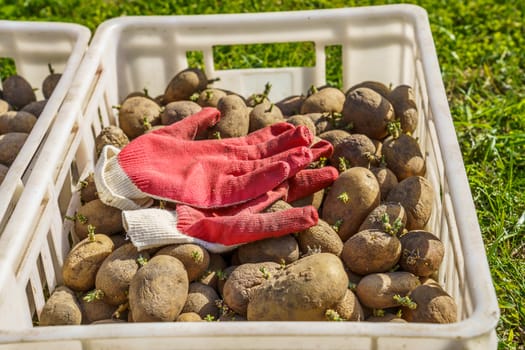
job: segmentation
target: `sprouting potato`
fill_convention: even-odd
[[[183,264],[178,259],[168,255],[159,255],[153,257],[148,263],[138,270],[131,281],[128,294],[130,311],[134,322],[170,322],[175,320],[181,312],[184,306],[188,292],[189,286],[188,276]]]
[[[65,286],[58,286],[55,290],[45,304],[39,316],[39,326],[78,325],[82,323],[82,311],[74,292]]]
[[[349,269],[353,272],[360,275],[367,275],[372,273],[387,272],[396,265],[401,255],[401,244],[399,240],[395,235],[378,230],[363,230],[350,237],[344,244],[343,250],[341,254],[341,258]]]
[[[78,209],[75,218],[75,233],[78,239],[83,239],[88,236],[89,226],[94,226],[98,232],[110,235],[121,233],[123,230],[123,226],[121,216],[121,210],[117,208],[106,205],[99,199],[95,199],[84,204]]]
[[[411,176],[401,181],[392,189],[387,197],[386,201],[391,202],[397,202],[401,204],[405,210],[407,215],[407,219],[406,230],[413,230],[424,229],[431,216],[434,197],[434,190],[430,181],[423,177],[419,176]]]
[[[190,100],[190,97],[195,93],[199,93],[207,87],[210,82],[203,70],[196,68],[187,68],[177,73],[169,82],[164,93],[164,105],[174,101],[186,100]]]
[[[216,302],[220,298],[217,292],[211,287],[199,282],[194,282],[189,285],[188,295],[184,306],[181,313],[193,312],[198,314],[202,320],[208,317],[213,317],[213,319],[218,319],[220,312]]]
[[[343,92],[339,89],[334,87],[326,87],[316,91],[310,95],[302,102],[300,112],[301,114],[316,113],[341,113],[343,109],[343,105],[345,101],[345,96]]]
[[[110,255],[114,248],[113,242],[107,235],[90,232],[89,236],[75,245],[67,255],[62,268],[62,276],[65,285],[75,291],[87,291],[95,288],[95,283],[96,275],[100,267],[106,258]]]
[[[339,235],[344,242],[358,231],[361,224],[366,217],[373,209],[379,205],[380,199],[380,192],[379,185],[375,177],[367,168],[361,167],[353,167],[341,173],[331,186],[327,194],[323,205],[321,218],[329,224],[337,227]]]
[[[275,104],[281,111],[284,116],[287,117],[300,114],[301,106],[305,99],[305,95],[293,95],[282,99]]]
[[[198,280],[203,275],[204,275],[210,264],[210,256],[208,251],[204,248],[196,244],[175,244],[166,246],[160,249],[155,255],[169,255],[176,258],[182,262],[188,275],[188,280],[191,282]]]
[[[346,97],[342,113],[342,123],[356,133],[364,134],[373,139],[382,139],[388,135],[388,125],[395,120],[395,116],[393,108],[390,102],[384,97],[375,91],[365,87],[351,90]]]
[[[249,114],[250,122],[249,129],[249,133],[263,128],[272,124],[285,121],[285,119],[282,113],[278,107],[267,100],[264,101],[254,106]]]
[[[255,321],[288,321],[325,320],[325,313],[327,309],[334,308],[344,297],[348,288],[348,279],[341,260],[336,256],[330,253],[317,253],[300,259],[282,269],[252,290],[247,307],[247,319]]]
[[[398,138],[390,137],[384,141],[382,150],[387,167],[393,171],[399,181],[400,181],[410,176],[424,176],[426,172],[426,165],[425,160],[420,148],[419,144],[416,139],[409,135],[405,134],[401,134]]]
[[[405,271],[411,272],[420,277],[429,277],[438,271],[444,256],[444,248],[443,244],[439,238],[430,232],[421,230],[413,230],[415,231],[410,231],[400,237],[402,253],[399,263],[401,268]]]
[[[133,139],[145,133],[152,126],[160,124],[160,119],[161,107],[153,100],[149,98],[140,96],[134,96],[124,100],[119,110],[118,116],[120,129],[122,129],[129,139]]]
[[[107,145],[111,145],[121,149],[129,143],[129,139],[125,132],[119,127],[114,125],[109,125],[111,126],[104,127],[95,139],[95,149],[97,158],[99,157],[102,151],[103,147]]]
[[[34,91],[32,87],[28,81],[24,77],[15,74],[3,80],[2,84],[3,90],[3,99],[9,103],[15,110],[19,110],[28,104],[32,102],[36,101],[36,96]]]
[[[271,261],[282,264],[288,264],[298,259],[299,257],[299,246],[295,238],[291,235],[284,236],[260,240],[243,245],[238,248],[238,256],[240,264],[249,263],[255,263]]]
[[[33,127],[37,120],[37,118],[33,115],[28,112],[18,111],[10,111],[0,115],[0,134],[4,134],[12,132],[30,133]]]
[[[20,132],[12,132],[0,135],[0,164],[7,166],[9,166],[15,161],[16,157],[22,148],[29,134]]]
[[[244,100],[240,96],[233,94],[224,97],[219,100],[217,107],[221,114],[221,117],[219,121],[209,132],[209,138],[225,138],[246,136],[248,134],[250,126],[250,113]]]
[[[203,108],[195,102],[191,101],[173,101],[164,106],[164,108],[160,115],[161,125],[170,125],[198,112]]]
[[[386,96],[393,106],[395,112],[396,118],[400,122],[402,131],[404,133],[412,134],[416,130],[418,123],[418,111],[413,89],[408,85],[399,85],[389,92]]]

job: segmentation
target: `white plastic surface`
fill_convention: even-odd
[[[419,7],[408,5],[384,6],[295,12],[167,17],[125,17],[108,21],[99,27],[57,118],[60,127],[53,128],[34,169],[40,176],[31,176],[26,185],[32,192],[24,192],[19,201],[23,208],[16,208],[0,242],[0,342],[80,341],[84,349],[200,349],[318,349],[495,349],[497,345],[495,333],[499,312],[478,223],[457,139],[452,122],[426,12]],[[396,324],[357,322],[250,322],[154,323],[79,326],[33,327],[32,319],[37,316],[45,301],[44,289],[51,291],[61,282],[60,267],[69,249],[68,235],[72,224],[63,217],[74,213],[79,204],[75,183],[94,168],[94,139],[103,126],[117,122],[113,106],[131,91],[147,88],[151,94],[162,93],[171,76],[187,66],[186,51],[202,51],[209,77],[221,77],[220,87],[247,94],[269,81],[277,88],[270,97],[275,100],[287,95],[304,93],[310,85],[323,84],[325,79],[325,49],[329,45],[342,45],[344,89],[363,80],[378,80],[388,84],[409,84],[415,88],[421,118],[416,135],[427,158],[428,177],[436,190],[434,210],[428,229],[440,236],[446,247],[445,259],[438,280],[459,304],[459,320],[452,324]],[[216,71],[213,62],[213,45],[307,41],[315,44],[316,66],[226,71]]]
[[[31,171],[33,159],[48,130],[51,126],[56,116],[58,109],[63,101],[88,44],[91,34],[88,28],[76,24],[60,23],[16,21],[0,20],[0,57],[13,59],[18,74],[25,78],[36,89],[37,100],[43,100],[42,83],[49,72],[47,64],[51,64],[56,73],[62,73],[61,79],[33,128],[23,147],[10,167],[8,172],[0,187],[0,235],[8,221]]]

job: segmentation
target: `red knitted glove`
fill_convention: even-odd
[[[313,193],[331,184],[338,177],[338,170],[332,167],[325,167],[320,169],[303,170],[291,179],[286,181],[276,188],[248,202],[235,206],[216,209],[199,209],[186,205],[177,205],[175,211],[153,208],[137,210],[123,211],[123,221],[128,235],[135,246],[140,250],[163,245],[181,243],[196,243],[201,245],[212,252],[219,253],[233,249],[242,244],[271,237],[277,237],[304,230],[316,224],[318,220],[318,214],[314,207],[309,206],[268,213],[261,212],[280,198],[290,202]]]
[[[136,138],[120,151],[110,146],[105,147],[99,160],[95,174],[97,189],[100,199],[107,204],[124,210],[141,208],[150,204],[144,204],[152,198],[204,208],[216,208],[234,205],[248,201],[270,191],[308,165],[314,157],[315,148],[309,149],[313,137],[309,130],[303,126],[295,127],[287,123],[279,123],[259,130],[244,137],[219,140],[193,140],[194,136],[202,130],[215,124],[221,118],[218,109],[208,107],[178,122]]]

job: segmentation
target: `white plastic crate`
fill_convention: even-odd
[[[440,72],[426,12],[420,7],[409,5],[381,6],[293,12],[161,17],[125,17],[107,21],[98,28],[64,104],[36,165],[27,185],[32,190],[24,192],[0,243],[0,341],[10,348],[33,342],[42,348],[56,348],[62,343],[84,349],[199,349],[211,347],[215,349],[449,349],[495,349],[497,345],[495,328],[500,315],[475,211]],[[46,294],[61,283],[61,265],[69,249],[71,222],[62,218],[74,213],[79,204],[75,183],[95,168],[94,139],[102,127],[117,121],[113,106],[131,91],[147,88],[151,94],[162,93],[170,78],[178,71],[187,67],[186,55],[187,51],[202,51],[208,76],[221,78],[218,86],[245,94],[260,91],[266,82],[272,83],[273,101],[291,94],[302,94],[311,86],[325,83],[325,46],[341,45],[344,89],[363,80],[377,80],[395,85],[404,83],[415,87],[421,119],[416,134],[427,157],[428,177],[436,191],[434,210],[428,229],[440,236],[446,247],[445,259],[438,280],[458,303],[459,321],[452,324],[398,324],[355,322],[213,322],[191,323],[129,323],[108,325],[33,327],[33,319],[43,307]],[[213,45],[224,45],[285,42],[314,42],[316,66],[220,71],[214,68]]]
[[[56,73],[62,73],[61,79],[17,156],[0,187],[0,234],[7,223],[31,171],[33,159],[48,130],[56,116],[58,109],[63,101],[88,44],[91,34],[88,28],[77,24],[0,20],[0,57],[14,60],[17,73],[25,78],[36,89],[37,100],[43,100],[41,89],[43,80],[49,73],[48,64],[52,65]]]

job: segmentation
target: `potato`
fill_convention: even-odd
[[[405,227],[407,219],[407,216],[405,211],[401,204],[392,202],[383,202],[371,211],[360,226],[359,231],[374,229],[383,231],[399,237],[402,233]]]
[[[457,306],[453,298],[435,281],[429,279],[419,286],[415,288],[410,292],[409,296],[412,302],[414,302],[416,306],[415,308],[403,307],[402,312],[403,318],[409,322],[444,323],[453,323],[458,321]]]
[[[39,118],[44,109],[46,105],[48,100],[47,99],[45,100],[41,100],[32,102],[23,107],[20,111],[26,112],[31,114],[35,116],[37,118]]]
[[[273,262],[263,262],[261,263],[249,263],[240,265],[233,269],[226,280],[222,292],[223,298],[228,307],[238,314],[246,317],[248,301],[253,290],[257,288],[261,284],[268,279],[272,278],[281,268],[280,264]]]
[[[80,325],[82,321],[82,312],[79,304],[74,292],[65,286],[58,286],[53,292],[45,304],[39,316],[39,326]]]
[[[351,134],[335,144],[333,153],[330,159],[330,164],[335,167],[339,167],[339,169],[343,171],[348,168],[358,166],[367,168],[378,163],[375,156],[376,148],[371,139],[367,136],[363,134]]]
[[[110,319],[112,318],[114,313],[117,309],[117,306],[111,305],[100,299],[94,298],[96,299],[92,300],[85,295],[80,301],[81,308],[83,312],[82,315],[82,324],[92,324],[93,322]]]
[[[209,266],[210,260],[209,252],[204,248],[199,245],[187,243],[188,244],[175,244],[166,246],[160,249],[155,255],[169,255],[176,258],[182,262],[188,275],[188,280],[191,282],[195,281],[201,277],[205,273]]]
[[[319,210],[322,204],[324,197],[325,190],[323,189],[322,189],[318,191],[305,197],[300,198],[293,201],[289,203],[292,207],[302,207],[306,206],[311,205],[318,210]]]
[[[174,321],[179,315],[185,303],[188,292],[189,286],[188,276],[183,264],[178,259],[168,255],[159,255],[154,257],[135,274],[130,284],[128,297],[130,310],[132,314],[132,318],[134,322],[165,322]]]
[[[437,272],[443,260],[444,254],[444,246],[440,239],[430,232],[421,230],[413,230],[401,236],[400,239],[402,250],[402,254],[399,263],[402,269],[421,277],[428,277]]]
[[[9,103],[15,110],[19,110],[28,104],[32,102],[36,101],[36,96],[30,83],[23,77],[16,74],[6,78],[2,83],[3,91],[3,99]]]
[[[14,161],[16,157],[22,148],[29,134],[25,133],[15,132],[11,132],[1,135],[0,136],[0,163],[4,165],[9,167]]]
[[[170,125],[198,112],[203,108],[195,102],[191,101],[186,101],[182,100],[180,101],[174,101],[167,104],[164,108],[160,115],[161,125]]]
[[[323,205],[321,218],[331,225],[338,227],[338,234],[344,242],[350,237],[357,232],[359,227],[368,214],[379,205],[380,199],[380,192],[379,185],[374,175],[368,169],[361,167],[353,167],[341,173],[332,185],[327,194]]]
[[[319,219],[317,224],[297,234],[297,239],[301,252],[305,254],[312,250],[316,250],[317,249],[323,252],[331,253],[339,257],[343,249],[343,242],[335,230],[327,223],[323,220]]]
[[[351,87],[346,91],[345,95],[348,95],[348,93],[358,88],[366,87],[375,91],[386,98],[389,95],[390,91],[390,87],[389,87],[383,83],[378,81],[363,81],[363,82],[356,84]]]
[[[348,288],[342,300],[336,305],[334,309],[341,318],[348,321],[364,321],[365,315],[362,307],[355,293]]]
[[[171,79],[166,88],[164,94],[164,103],[167,104],[174,101],[187,100],[195,93],[199,93],[207,87],[209,81],[204,71],[198,68],[187,68],[177,73],[172,79]]]
[[[368,88],[362,87],[350,91],[346,97],[343,108],[341,123],[346,126],[351,127],[352,133],[364,134],[373,139],[382,139],[388,135],[387,127],[389,123],[394,121],[395,117],[393,108],[389,101],[378,93]]]
[[[220,89],[214,88],[207,88],[200,93],[197,100],[196,99],[196,103],[202,107],[217,107],[220,99],[228,95],[229,94],[225,91]]]
[[[160,124],[160,119],[161,107],[156,102],[149,98],[140,96],[135,96],[126,99],[120,107],[118,116],[120,129],[121,128],[130,140],[135,138],[143,134],[152,126]]]
[[[398,184],[398,180],[394,173],[390,169],[385,166],[374,166],[370,168],[370,169],[375,176],[378,181],[380,187],[381,195],[381,200],[385,200],[387,198],[388,194],[393,187]]]
[[[249,115],[250,120],[249,125],[249,132],[255,131],[276,123],[285,121],[284,117],[282,113],[278,107],[271,103],[266,100],[254,106]]]
[[[434,195],[434,190],[429,180],[420,176],[413,176],[403,180],[391,190],[386,200],[389,202],[398,202],[403,206],[407,214],[407,220],[406,229],[410,231],[413,230],[424,229],[432,213]]]
[[[94,173],[90,172],[87,176],[82,179],[79,183],[80,198],[82,202],[82,203],[86,203],[99,198],[98,197],[96,186],[94,179]]]
[[[0,134],[4,134],[12,132],[30,133],[33,127],[37,120],[35,116],[27,112],[17,111],[10,111],[0,115]]]
[[[1,115],[11,110],[13,110],[12,109],[8,102],[2,99],[0,99],[0,115]]]
[[[300,114],[301,106],[306,98],[304,95],[293,95],[285,98],[275,103],[275,104],[281,111],[283,115],[287,117],[295,115]]]
[[[111,235],[121,233],[123,230],[121,211],[120,209],[106,205],[99,198],[86,203],[77,209],[75,224],[75,233],[78,239],[83,239],[87,237],[89,225],[95,226],[97,232],[101,232],[107,235]]]
[[[182,310],[182,313],[195,312],[203,319],[210,316],[216,319],[219,317],[220,313],[216,303],[220,298],[215,289],[199,282],[194,282],[189,285],[188,295],[185,304]]]
[[[343,143],[346,138],[352,137],[350,133],[344,130],[338,129],[334,129],[319,134],[319,137],[324,140],[330,142],[334,148],[338,146],[339,144]]]
[[[419,145],[415,138],[406,134],[402,134],[397,138],[389,137],[383,143],[383,154],[387,167],[393,171],[399,181],[411,176],[424,176],[426,172],[426,162]]]
[[[281,264],[288,264],[298,259],[299,257],[299,246],[295,238],[291,235],[285,235],[285,236],[269,238],[248,243],[238,247],[238,256],[240,264],[249,263],[255,263],[272,261]]]
[[[326,87],[316,91],[307,97],[303,102],[300,110],[300,114],[315,113],[341,113],[343,109],[343,105],[345,101],[345,96],[343,92],[337,88],[333,87]]]
[[[138,258],[147,259],[149,256],[147,252],[138,252],[137,248],[131,243],[127,243],[113,251],[103,262],[96,275],[95,285],[96,289],[103,292],[103,300],[108,304],[117,306],[126,302],[128,298],[127,295],[132,278],[141,266]]]
[[[105,259],[110,255],[114,248],[113,242],[106,234],[95,234],[83,240],[76,244],[67,255],[62,268],[62,276],[65,285],[71,289],[77,291],[87,291],[95,288],[95,281],[97,272]]]
[[[330,113],[308,113],[303,115],[312,120],[315,126],[316,130],[315,135],[319,135],[327,131],[333,130],[336,128],[336,124],[335,117]]]
[[[208,134],[210,138],[225,138],[246,136],[249,131],[250,118],[248,109],[243,99],[237,95],[229,95],[223,98],[218,102],[217,109],[221,112],[221,117],[219,121],[215,126],[211,128]]]
[[[420,284],[418,277],[409,272],[399,271],[394,272],[375,273],[364,276],[357,285],[356,293],[362,305],[374,309],[382,309],[396,307],[400,306],[396,296],[405,297],[415,288]]]
[[[58,83],[62,76],[63,75],[59,73],[55,73],[51,71],[50,74],[45,77],[42,83],[42,92],[45,99],[49,99],[50,98]]]
[[[341,258],[349,269],[353,272],[360,275],[366,275],[371,273],[386,272],[393,268],[397,263],[401,255],[401,244],[398,238],[394,235],[378,230],[364,230],[355,234],[344,243],[343,250],[341,254]]]
[[[214,253],[209,253],[210,258],[210,262],[208,267],[205,273],[201,276],[199,280],[200,282],[213,288],[218,291],[219,274],[228,266],[225,260],[220,254]]]
[[[193,312],[183,312],[177,317],[176,322],[200,322],[204,321],[197,313]]]
[[[129,139],[125,132],[119,127],[114,125],[110,125],[103,128],[100,132],[95,139],[95,148],[97,159],[101,153],[104,146],[108,145],[112,145],[120,149],[127,145],[129,143]]]
[[[335,255],[328,253],[319,253],[304,257],[287,266],[253,290],[249,298],[247,310],[247,320],[252,321],[316,321],[325,320],[325,313],[327,309],[334,308],[344,297],[348,288],[348,279],[341,260]]]
[[[295,126],[297,126],[301,125],[307,127],[310,131],[313,136],[317,135],[316,134],[316,128],[314,122],[310,118],[305,115],[298,114],[289,117],[285,120],[286,122],[291,124]]]
[[[414,92],[411,86],[407,85],[398,85],[386,96],[393,106],[396,118],[400,121],[402,132],[405,133],[412,134],[417,127],[419,117]]]

